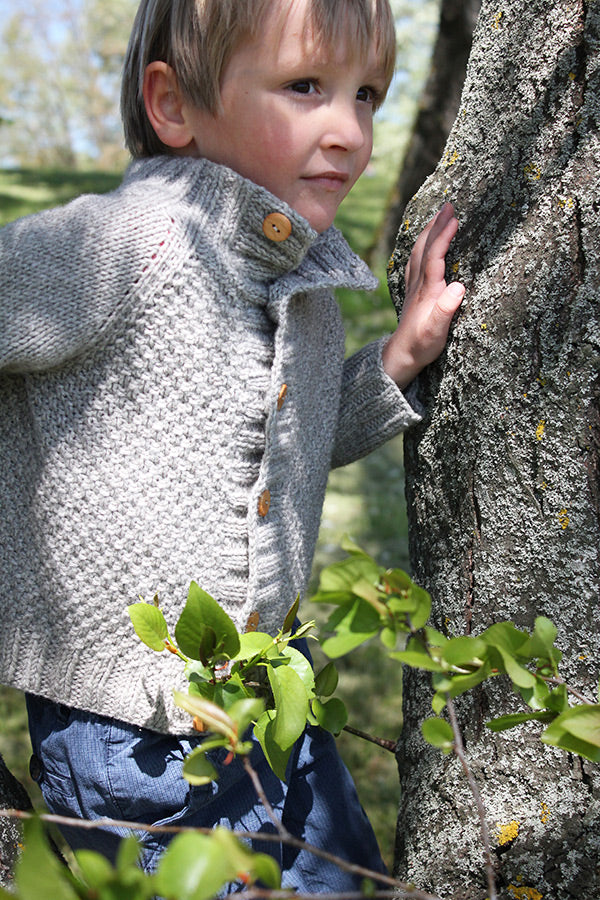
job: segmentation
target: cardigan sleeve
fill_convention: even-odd
[[[404,395],[392,379],[383,371],[382,352],[387,336],[367,345],[345,361],[343,370],[341,400],[332,460],[332,468],[345,465],[366,455],[388,440],[422,420],[422,409],[416,398],[416,390],[413,382]]]
[[[160,247],[165,244],[170,222],[168,217],[137,208],[123,208],[118,191],[102,196],[83,196],[63,207],[42,212],[13,222],[0,230],[0,371],[19,373],[47,370],[83,353],[98,341],[112,320],[128,302],[137,283],[149,276]]]

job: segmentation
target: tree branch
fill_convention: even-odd
[[[114,828],[151,833],[163,833],[174,834],[188,832],[211,834],[212,828],[184,826],[157,826],[107,818],[92,820],[86,820],[52,814],[37,814],[13,809],[0,809],[0,817],[16,818],[22,820],[35,818],[48,823],[91,830],[101,828]],[[337,865],[341,869],[355,875],[388,885],[396,896],[413,900],[441,900],[440,896],[418,890],[411,885],[379,872],[349,862],[288,834],[285,842],[296,849],[303,850]],[[284,841],[280,833],[275,834],[266,832],[231,831],[234,836],[244,840],[280,843]]]
[[[397,742],[377,737],[359,730],[351,726],[347,725],[343,727],[343,731],[350,733],[385,749],[393,753],[396,753],[397,747]]]

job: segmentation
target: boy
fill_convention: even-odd
[[[276,631],[293,599],[307,587],[328,469],[363,455],[420,418],[401,392],[442,349],[464,289],[444,282],[444,256],[458,224],[446,206],[418,239],[408,267],[406,305],[397,332],[343,362],[343,335],[332,287],[373,288],[373,277],[331,226],[337,208],[367,164],[371,150],[372,114],[388,89],[396,49],[388,0],[143,0],[136,19],[124,72],[122,105],[127,143],[135,158],[119,190],[9,225],[0,235],[0,347],[3,463],[2,564],[5,639],[0,652],[2,679],[28,692],[34,771],[51,811],[91,818],[105,816],[149,823],[270,828],[239,765],[221,766],[217,784],[191,790],[181,777],[181,758],[190,745],[188,718],[172,705],[173,660],[151,658],[133,635],[125,607],[139,595],[159,593],[168,618],[175,621],[193,578],[218,599],[240,628],[256,612],[261,630]],[[329,736],[310,728],[293,753],[286,785],[276,779],[256,752],[254,758],[271,802],[291,832],[359,864],[382,869],[377,847]],[[284,884],[305,892],[357,889],[354,878],[307,854],[267,844],[282,866]],[[73,847],[92,846],[114,856],[115,832],[69,830]],[[151,870],[164,843],[148,835],[142,863]]]

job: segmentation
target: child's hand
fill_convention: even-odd
[[[429,223],[417,238],[405,271],[406,296],[398,327],[383,349],[383,362],[385,370],[396,382],[402,391],[424,367],[437,358],[445,346],[451,321],[463,298],[465,291],[464,286],[456,281],[447,286],[445,279],[445,256],[458,227],[453,208],[450,204],[446,204]]]

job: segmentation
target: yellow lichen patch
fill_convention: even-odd
[[[550,811],[547,805],[543,801],[541,804],[541,809],[540,820],[543,824],[547,824],[550,818]]]
[[[387,265],[387,269],[388,273],[391,272],[394,266],[394,255],[392,254],[389,259]]]
[[[492,23],[492,28],[496,30],[499,29],[501,21],[504,15],[502,11],[499,11],[495,16]]]
[[[545,424],[546,426],[545,420],[541,420],[538,424],[536,430],[536,440],[541,441],[543,438],[545,431]]]
[[[574,81],[576,77],[576,74],[573,72],[569,72],[568,76],[569,80]]]
[[[574,201],[572,197],[568,197],[564,198],[559,198],[558,203],[561,209],[571,210],[574,206]]]
[[[558,512],[558,518],[560,525],[563,530],[566,530],[569,525],[569,521],[568,510],[564,508]]]
[[[454,164],[459,158],[459,154],[457,150],[452,151],[448,150],[445,154],[442,161],[442,165],[446,168],[448,168]]]
[[[459,270],[460,265],[460,261],[457,261],[452,265],[451,270],[453,274],[457,274]]]
[[[538,181],[541,177],[541,169],[533,164],[527,164],[523,170],[525,176],[527,180],[532,181]]]
[[[404,232],[408,232],[410,225],[410,221],[408,218],[403,221],[402,228]]]
[[[503,846],[515,840],[519,832],[519,822],[514,820],[506,824],[497,823],[498,833],[498,845]]]
[[[543,895],[533,887],[523,886],[518,886],[511,884],[508,885],[508,890],[516,900],[543,900]]]
[[[487,330],[488,327],[486,323],[481,323],[481,330]]]

